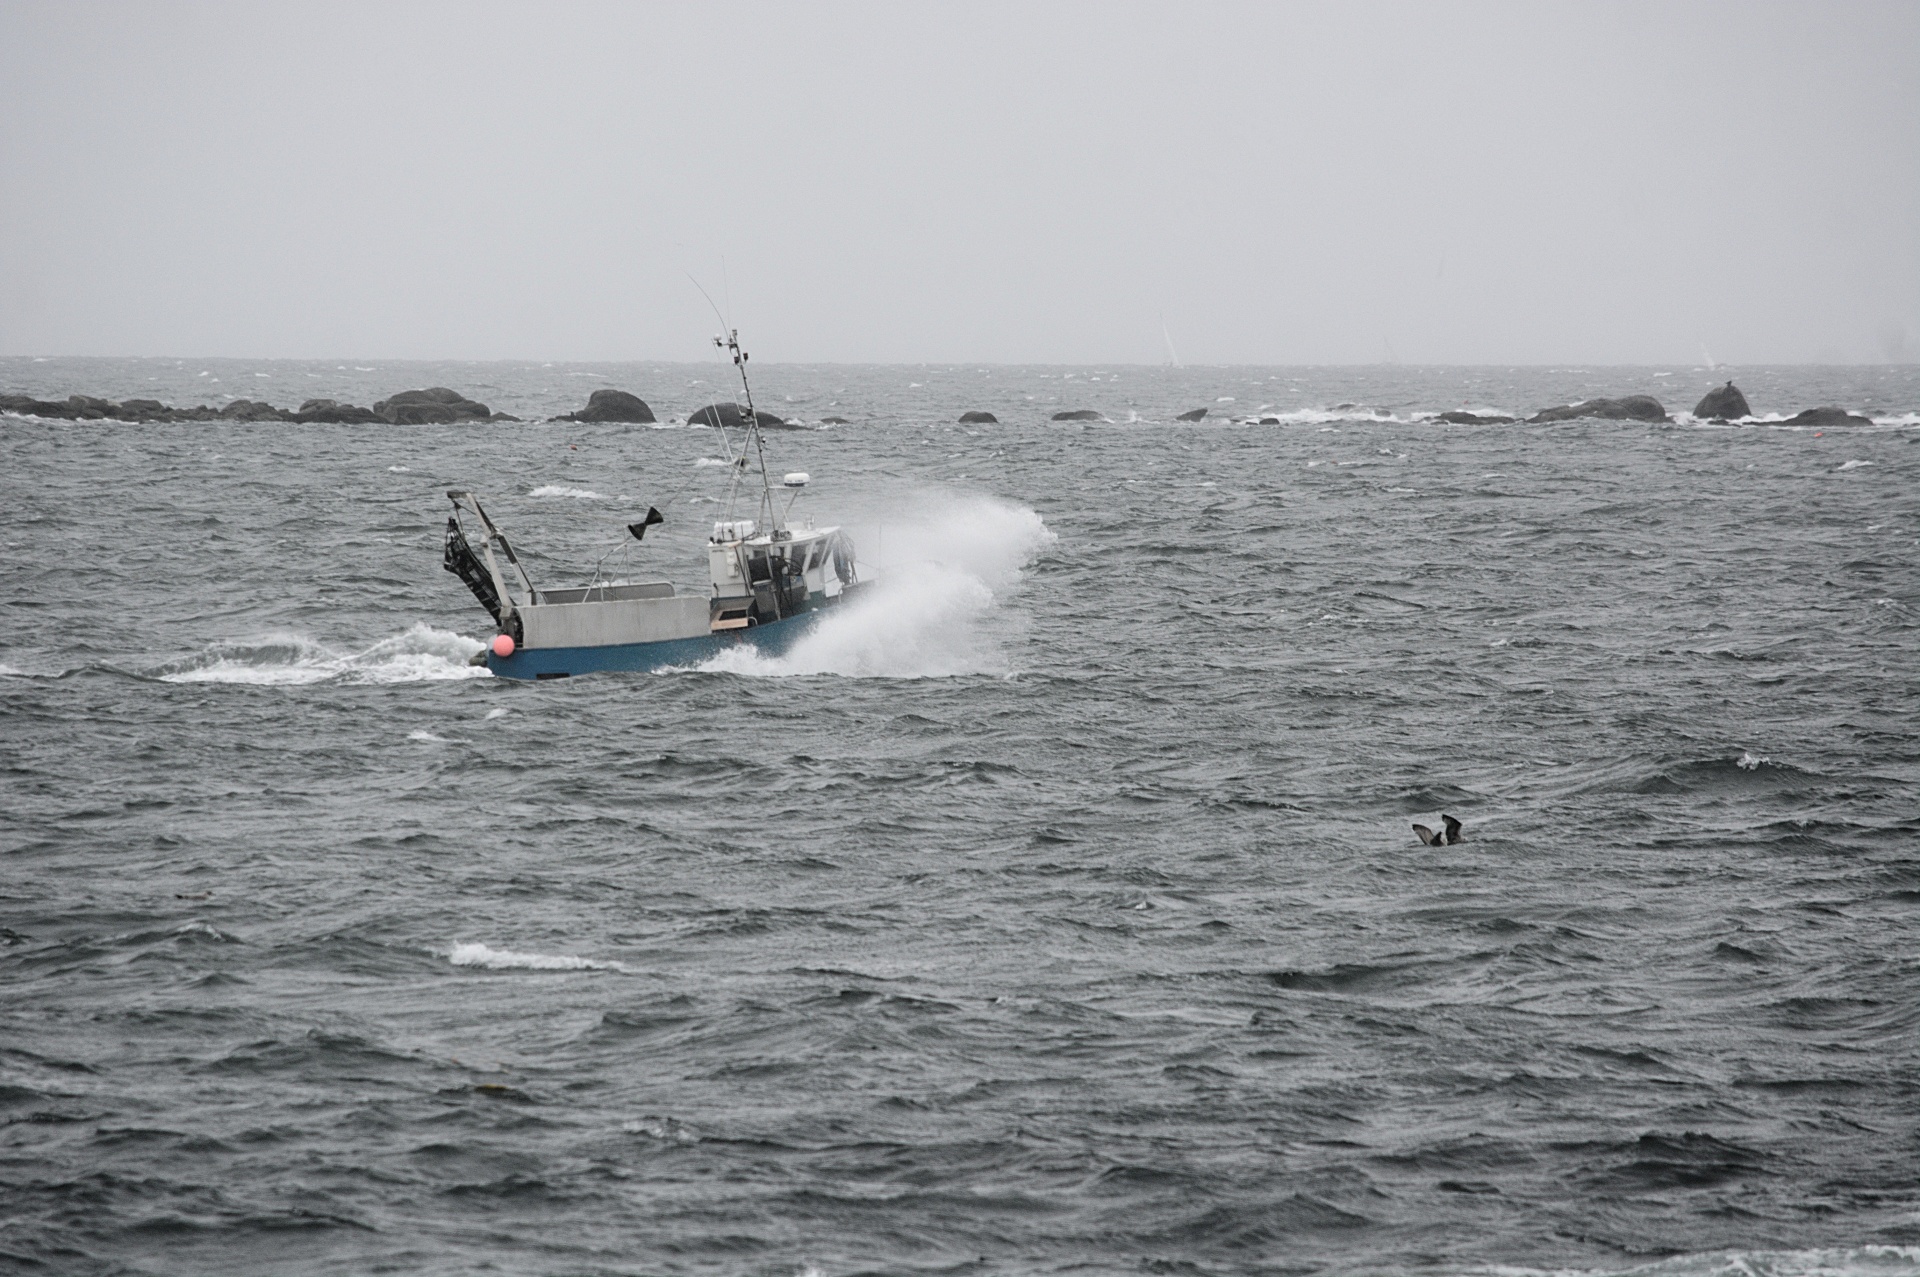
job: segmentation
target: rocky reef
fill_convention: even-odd
[[[1693,410],[1693,417],[1702,420],[1732,420],[1752,416],[1751,409],[1743,393],[1729,380],[1724,386],[1710,391],[1698,402]]]
[[[746,409],[738,403],[717,403],[707,405],[690,414],[687,420],[688,426],[722,426],[726,428],[743,428],[746,422]],[[767,411],[755,409],[755,418],[761,429],[804,429],[805,427]]]
[[[519,421],[517,417],[493,412],[486,406],[449,389],[438,387],[402,392],[367,408],[322,398],[308,399],[296,410],[278,408],[266,402],[240,398],[218,407],[204,404],[180,409],[151,399],[137,398],[116,402],[92,396],[73,395],[64,401],[47,401],[21,395],[0,395],[0,411],[64,420],[116,420],[134,422],[237,421],[360,424],[383,422],[390,424],[434,424],[467,421]]]
[[[656,422],[656,417],[647,403],[631,393],[616,389],[606,388],[593,391],[587,405],[579,411],[556,418],[556,420],[596,423],[627,423],[648,424]]]
[[[1618,399],[1596,398],[1572,405],[1543,409],[1527,419],[1529,423],[1557,422],[1590,418],[1612,420],[1631,420],[1649,422],[1663,422],[1669,420],[1666,411],[1657,399],[1647,395],[1630,395]]]
[[[1807,409],[1786,420],[1783,424],[1801,426],[1864,426],[1874,424],[1870,418],[1854,414],[1834,405]]]

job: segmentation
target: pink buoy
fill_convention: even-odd
[[[506,658],[512,655],[516,647],[514,640],[510,635],[503,633],[495,637],[491,644],[491,650],[497,657]]]

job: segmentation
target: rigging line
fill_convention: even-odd
[[[716,347],[724,345],[741,380],[745,400],[744,427],[747,438],[755,447],[763,485],[763,492],[758,512],[763,512],[768,522],[770,532],[778,530],[779,516],[771,493],[770,478],[765,461],[763,436],[759,428],[758,415],[752,399],[750,381],[746,370],[747,354],[739,345],[737,333],[706,291],[689,272],[684,272],[706,298],[725,328],[724,344],[721,336],[714,339]],[[738,474],[729,495],[729,515],[737,486]],[[743,442],[739,467],[744,470],[745,446]],[[723,255],[723,281],[726,275]]]
[[[721,324],[723,331],[731,331],[728,320],[719,307],[692,273],[683,268],[683,272],[707,301]],[[731,446],[731,439],[724,422],[724,415],[717,412],[715,424],[721,433],[729,464],[732,465],[736,459]],[[715,358],[724,358],[723,354],[717,354]],[[725,272],[723,256],[723,277]],[[731,503],[731,492],[728,499]]]

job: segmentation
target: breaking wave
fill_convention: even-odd
[[[931,501],[913,524],[886,526],[886,564],[864,596],[824,618],[785,655],[768,655],[746,646],[731,648],[697,667],[704,671],[768,677],[827,674],[851,677],[920,678],[1008,672],[1002,641],[1020,622],[1000,606],[1003,595],[1018,583],[1026,566],[1057,538],[1033,509],[987,498],[950,498]]]
[[[300,635],[276,635],[257,640],[216,642],[189,657],[151,671],[157,678],[174,683],[215,683],[261,685],[298,685],[331,682],[350,684],[381,684],[491,677],[486,667],[469,665],[468,658],[482,649],[481,641],[418,622],[404,632],[359,651],[343,653]]]
[[[583,500],[609,500],[607,496],[587,489],[548,484],[534,489],[527,495],[533,498],[567,498]]]
[[[624,971],[625,967],[615,962],[594,960],[571,955],[553,955],[497,950],[483,943],[471,942],[455,944],[448,955],[449,962],[455,966],[503,970],[511,969],[553,971]]]
[[[1920,1246],[1868,1245],[1856,1247],[1784,1251],[1730,1250],[1680,1255],[1634,1266],[1587,1269],[1505,1266],[1466,1269],[1467,1275],[1496,1277],[1909,1277],[1920,1270]]]

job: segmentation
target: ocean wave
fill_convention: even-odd
[[[147,672],[165,682],[264,685],[300,685],[330,682],[349,684],[385,684],[490,677],[487,668],[468,664],[469,657],[483,648],[479,640],[419,623],[402,632],[359,651],[343,653],[304,636],[292,634],[273,635],[252,641],[217,641],[189,657]]]
[[[608,496],[586,489],[550,484],[533,489],[528,495],[533,498],[566,498],[584,500],[610,500]]]
[[[1564,1268],[1545,1269],[1505,1265],[1460,1269],[1462,1277],[1913,1277],[1920,1272],[1920,1246],[1867,1245],[1854,1247],[1780,1251],[1725,1250],[1675,1256],[1640,1265],[1586,1269]]]
[[[1431,413],[1416,413],[1407,418],[1398,417],[1392,410],[1356,405],[1343,405],[1334,407],[1314,407],[1283,410],[1263,410],[1256,413],[1236,416],[1232,420],[1249,425],[1328,424],[1346,422],[1366,422],[1388,424],[1408,424],[1438,416],[1438,410]]]
[[[1799,791],[1820,782],[1819,774],[1743,750],[1737,757],[1674,758],[1658,761],[1622,759],[1598,767],[1570,791],[1577,793],[1630,793],[1648,795],[1692,795]]]
[[[448,961],[455,966],[502,970],[577,971],[626,971],[625,967],[616,962],[594,960],[571,955],[555,955],[499,950],[480,942],[463,942],[454,945],[448,955]]]

